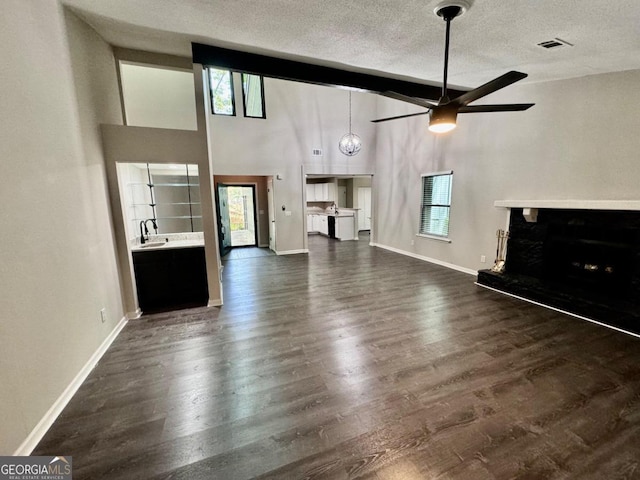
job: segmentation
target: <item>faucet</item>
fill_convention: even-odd
[[[140,244],[144,244],[145,242],[149,240],[149,231],[147,227],[147,222],[151,221],[154,229],[157,234],[157,225],[155,219],[145,219],[147,220],[142,220],[140,223]],[[147,237],[145,240],[145,233]]]

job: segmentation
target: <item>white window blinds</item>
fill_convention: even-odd
[[[449,219],[451,200],[451,192],[453,172],[441,172],[443,173],[431,174],[422,176],[422,194],[420,228],[419,234],[432,235],[447,237],[449,233]]]

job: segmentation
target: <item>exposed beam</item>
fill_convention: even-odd
[[[438,85],[430,85],[402,80],[366,73],[353,72],[346,70],[245,52],[196,43],[192,43],[193,62],[208,66],[212,66],[286,80],[296,81],[334,87],[348,87],[355,88],[373,93],[394,92],[407,96],[435,100],[439,99],[442,88]],[[454,98],[464,93],[464,90],[448,89],[450,97]]]

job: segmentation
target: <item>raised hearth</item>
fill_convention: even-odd
[[[511,212],[510,233],[504,274],[500,274],[485,270],[478,271],[478,283],[636,333],[640,334],[640,211],[620,211],[539,209],[536,222],[526,222],[521,208],[513,208]]]

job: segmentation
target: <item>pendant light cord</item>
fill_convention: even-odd
[[[351,110],[351,89],[349,92],[349,134],[352,134],[352,130],[351,115],[352,117]]]

